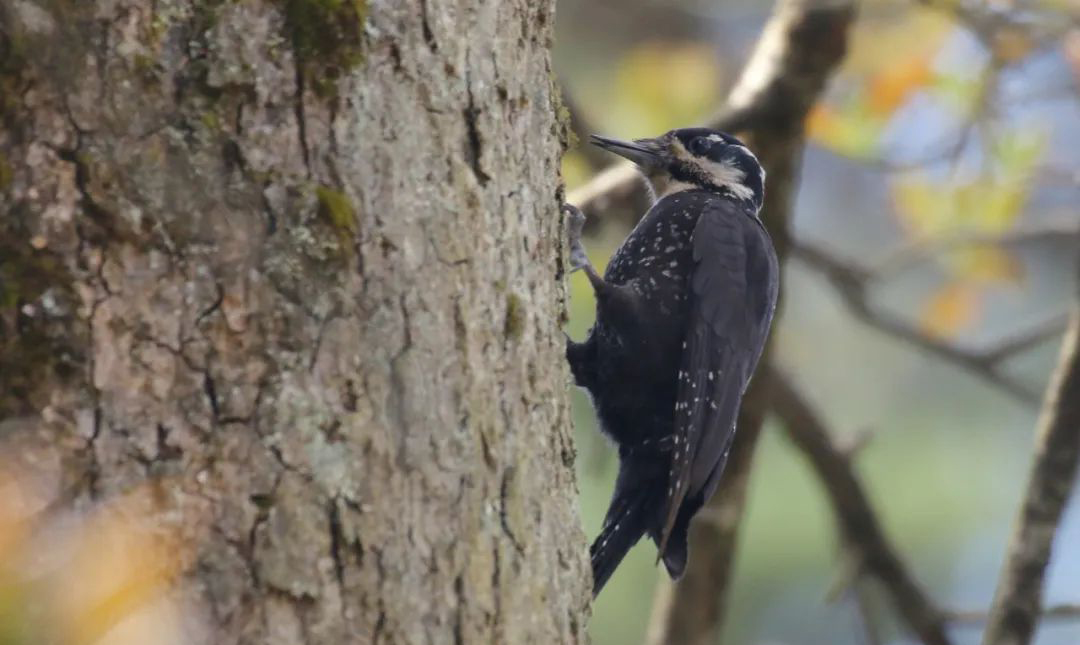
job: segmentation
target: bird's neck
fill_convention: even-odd
[[[670,174],[663,172],[664,173],[646,174],[642,175],[650,195],[650,202],[654,204],[665,197],[678,193],[693,190],[705,190],[703,187],[695,183],[685,181],[674,178]]]

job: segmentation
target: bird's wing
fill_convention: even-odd
[[[694,267],[689,278],[690,316],[685,336],[680,366],[670,473],[663,529],[660,534],[659,552],[662,556],[684,498],[702,492],[711,493],[731,442],[740,401],[768,334],[776,299],[777,265],[771,242],[759,223],[735,204],[720,202],[702,212],[692,237]]]

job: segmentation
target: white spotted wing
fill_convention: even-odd
[[[680,366],[667,500],[664,506],[665,520],[659,539],[659,555],[663,554],[683,501],[700,494],[705,502],[714,490],[733,438],[740,401],[766,341],[776,301],[779,270],[770,240],[760,222],[736,203],[717,200],[704,210],[695,227],[692,238],[694,267],[689,278],[690,312]]]

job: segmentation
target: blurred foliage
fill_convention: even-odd
[[[50,511],[47,498],[37,493],[27,480],[0,469],[0,645],[130,645],[150,643],[161,645],[178,641],[177,611],[166,595],[190,550],[154,524],[158,483],[117,498],[82,516],[57,516]]]
[[[939,69],[935,64],[950,29],[937,11],[907,11],[904,19],[878,27],[863,27],[857,30],[856,44],[870,36],[879,42],[875,51],[891,51],[888,59],[853,55],[845,68],[847,82],[840,98],[820,103],[809,116],[806,128],[811,139],[827,149],[856,160],[877,163],[890,143],[890,128],[902,110],[920,96],[932,95],[971,123],[979,118],[993,79],[984,67],[975,74]],[[910,172],[892,182],[893,199],[901,223],[910,241],[927,244],[963,236],[1001,234],[1015,226],[1027,201],[1033,173],[1045,150],[1045,138],[1030,129],[996,129],[992,135],[983,134],[978,142],[987,148],[982,156],[982,170],[975,178],[959,179],[954,175],[932,180],[928,172]],[[1007,251],[992,245],[966,245],[938,256],[947,278],[924,299],[918,318],[923,330],[937,337],[952,337],[979,322],[985,289],[995,286],[1017,286],[1025,277],[1021,263]],[[992,32],[987,47],[996,67],[1017,63],[1032,53],[1036,44],[1029,31],[1009,26]],[[973,122],[937,157],[925,161],[947,161],[955,169],[971,138]],[[898,32],[908,37],[917,29],[921,29],[917,47],[888,50]]]
[[[714,45],[700,42],[675,42],[646,40],[632,48],[618,60],[611,76],[582,91],[583,98],[604,96],[604,124],[611,135],[625,138],[651,136],[682,125],[702,122],[716,109],[722,97],[721,80],[724,74]],[[592,170],[576,148],[589,144],[583,139],[564,157],[562,171],[568,187],[572,189],[589,179]]]
[[[706,43],[646,42],[633,48],[619,61],[616,72],[613,97],[614,105],[619,105],[619,117],[634,125],[628,129],[633,136],[652,136],[671,128],[675,124],[695,123],[716,109],[720,95],[720,68],[715,46]]]
[[[935,78],[927,58],[913,57],[868,76],[840,105],[818,104],[808,117],[807,128],[810,138],[831,149],[848,156],[866,158],[879,154],[881,137],[895,111],[905,103],[913,93],[923,88]]]
[[[974,236],[1000,235],[1015,227],[1029,196],[1032,175],[1045,150],[1045,138],[1026,130],[999,132],[989,149],[981,173],[976,177],[964,180],[951,179],[934,182],[923,173],[914,173],[893,183],[893,193],[898,215],[909,237],[917,241],[928,242]],[[1023,264],[1007,250],[990,244],[976,244],[954,249],[937,255],[938,262],[946,272],[946,281],[925,301],[920,317],[923,329],[938,337],[951,337],[968,328],[978,320],[983,296],[987,288],[998,286],[1019,286],[1024,278]]]
[[[935,337],[948,337],[953,336],[963,329],[969,327],[977,320],[980,313],[980,300],[978,291],[972,286],[954,282],[943,285],[924,303],[920,316],[920,326]]]
[[[808,118],[807,129],[809,137],[820,145],[850,157],[869,158],[878,155],[883,133],[897,110],[910,100],[915,93],[936,83],[939,77],[932,67],[933,58],[949,32],[949,23],[936,11],[911,9],[887,21],[867,21],[859,24],[853,35],[851,51],[859,53],[846,58],[840,75],[844,82],[839,95],[817,105]]]
[[[582,154],[575,149],[572,149],[565,154],[562,159],[561,171],[568,190],[572,190],[577,187],[585,183],[593,175],[593,170]],[[588,142],[579,142],[577,146],[588,145]]]
[[[1021,61],[1030,54],[1037,44],[1029,31],[1015,26],[1007,26],[994,31],[990,44],[991,53],[999,61],[1006,64]]]
[[[1067,34],[1062,43],[1062,51],[1066,61],[1070,67],[1076,84],[1080,85],[1080,30],[1075,30]]]
[[[958,233],[1004,233],[1015,224],[1028,197],[1031,176],[1045,149],[1045,137],[1026,128],[1022,131],[1000,131],[991,145],[979,176],[964,180],[950,178],[934,183],[923,174],[910,175],[894,183],[894,195],[901,220],[911,236],[922,239]]]

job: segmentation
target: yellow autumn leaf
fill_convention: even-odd
[[[927,334],[940,338],[948,338],[952,337],[975,322],[981,310],[981,300],[979,291],[973,286],[960,283],[951,283],[942,287],[923,304],[919,319],[920,326]]]
[[[932,8],[916,5],[895,13],[887,20],[868,20],[858,21],[854,28],[848,54],[843,63],[843,72],[863,76],[874,73],[892,64],[895,60],[898,52],[904,52],[909,55],[929,58],[937,52],[945,41],[954,32],[955,24],[947,13]]]
[[[952,186],[951,194],[944,197],[953,201],[955,214],[951,230],[958,230],[989,233],[1000,232],[1008,228],[1018,213],[1021,203],[1011,186],[1000,184],[990,179],[981,179]]]
[[[984,232],[1003,232],[1012,228],[1022,211],[1027,199],[1027,184],[1015,183],[1003,183],[992,187],[984,185],[976,186],[976,190],[981,187],[985,189],[977,194],[973,210],[974,216],[973,226],[977,230]]]
[[[87,518],[72,539],[62,573],[54,582],[54,599],[52,603],[62,641],[65,645],[90,645],[101,642],[114,628],[135,618],[141,612],[159,605],[173,581],[191,556],[192,545],[181,543],[176,533],[166,528],[162,518],[165,512],[159,501],[162,484],[158,482],[111,501]]]
[[[810,112],[807,117],[805,125],[806,131],[809,138],[821,142],[827,142],[831,140],[837,126],[838,117],[835,109],[824,103],[817,103]]]
[[[1014,255],[1003,249],[991,246],[980,246],[974,248],[958,250],[948,254],[948,264],[954,277],[968,283],[984,285],[1019,285],[1024,279],[1024,266]]]
[[[950,229],[955,223],[951,198],[947,191],[921,178],[912,178],[893,182],[892,193],[901,223],[913,238],[928,238],[937,236]]]
[[[866,92],[867,96],[866,104],[869,111],[879,117],[888,117],[907,101],[911,94],[927,85],[933,78],[929,60],[925,58],[914,58],[895,63],[887,66],[871,77],[867,84]]]
[[[839,110],[829,107],[823,107],[816,116],[812,113],[806,126],[812,129],[811,136],[817,143],[840,154],[855,158],[863,158],[877,155],[881,132],[886,124],[885,119],[879,118],[865,110],[861,98],[845,105]]]
[[[922,175],[913,175],[894,181],[891,187],[896,210],[901,223],[912,237],[920,239],[936,238],[959,233],[1002,233],[1011,229],[1022,213],[1029,195],[1031,173],[1041,157],[1044,146],[1043,138],[1036,132],[1004,134],[995,140],[993,148],[993,169],[988,168],[978,177],[957,182],[932,182]]]

